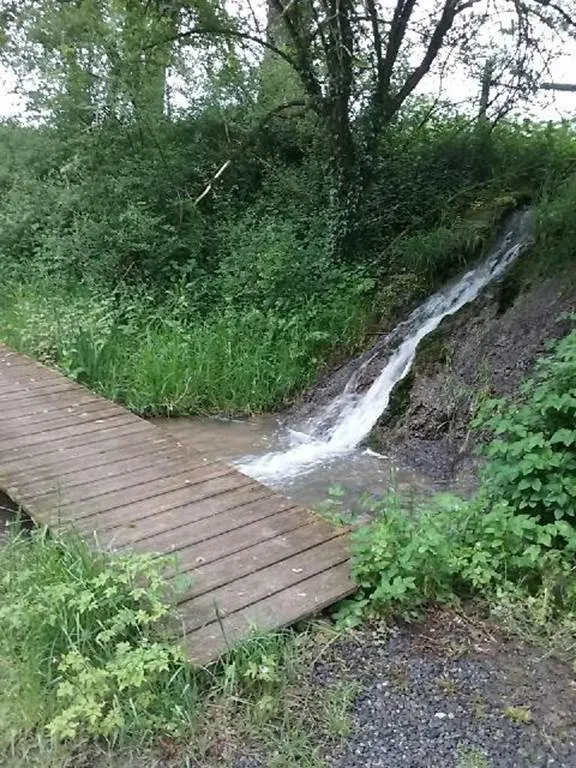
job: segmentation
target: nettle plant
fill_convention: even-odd
[[[515,510],[536,516],[543,522],[565,519],[571,522],[576,522],[576,330],[557,343],[551,355],[541,361],[535,376],[524,386],[519,400],[495,399],[485,404],[476,421],[477,426],[489,429],[495,437],[484,449],[487,461],[482,477],[484,491],[492,501],[506,501]]]

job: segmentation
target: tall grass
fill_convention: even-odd
[[[195,710],[196,685],[179,648],[165,641],[164,626],[170,610],[167,585],[162,576],[163,565],[151,555],[125,555],[117,557],[91,551],[86,542],[72,535],[51,537],[45,530],[36,530],[29,534],[13,533],[2,547],[0,562],[0,679],[1,683],[0,716],[3,725],[0,748],[8,749],[27,733],[38,731],[57,740],[84,737],[104,737],[114,740],[128,736],[146,737],[161,722],[168,731],[182,727]]]
[[[369,314],[363,303],[350,290],[332,295],[325,304],[312,303],[287,316],[273,311],[223,309],[203,317],[182,307],[177,297],[170,297],[160,306],[144,295],[129,296],[77,289],[56,288],[46,283],[38,282],[25,285],[3,287],[0,309],[0,338],[16,349],[59,367],[69,376],[142,414],[255,413],[279,407],[293,394],[311,383],[323,364],[337,346],[358,344]]]

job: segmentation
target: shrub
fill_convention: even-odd
[[[483,500],[465,501],[454,496],[442,495],[414,507],[392,492],[388,497],[370,502],[369,511],[375,518],[372,523],[354,534],[352,553],[353,574],[360,588],[358,596],[341,607],[337,615],[346,622],[354,622],[364,615],[398,614],[412,619],[429,603],[452,603],[464,598],[478,597],[497,602],[505,595],[524,598],[537,596],[560,584],[565,586],[556,603],[551,599],[551,608],[576,612],[576,579],[573,573],[573,558],[576,551],[576,531],[563,520],[544,524],[527,514],[519,514],[504,501],[491,507]]]
[[[495,436],[484,451],[488,460],[482,475],[483,491],[492,502],[506,501],[513,510],[536,515],[543,523],[564,518],[576,523],[576,330],[557,344],[552,355],[543,359],[534,378],[523,387],[520,399],[516,402],[505,399],[488,401],[477,422],[490,430]]]
[[[116,555],[92,552],[87,544],[71,535],[51,536],[44,530],[35,530],[30,535],[14,534],[3,547],[0,563],[0,646],[4,737],[43,725],[54,739],[73,739],[79,736],[104,737],[111,740],[138,733],[141,737],[158,728],[174,733],[186,723],[195,702],[191,675],[180,648],[164,639],[170,603],[163,574],[166,563],[151,555],[133,554]]]

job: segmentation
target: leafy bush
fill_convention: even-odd
[[[163,573],[166,564],[151,555],[134,554],[116,555],[92,552],[83,541],[72,536],[50,537],[45,530],[37,530],[28,535],[16,534],[3,546],[0,564],[0,619],[3,629],[0,639],[3,721],[4,737],[43,725],[54,739],[72,739],[80,735],[114,740],[120,735],[145,734],[158,728],[174,732],[185,725],[195,699],[190,671],[179,648],[163,639],[170,605]]]
[[[543,275],[548,276],[551,269],[559,268],[564,264],[571,265],[574,261],[574,243],[576,239],[576,218],[573,213],[576,203],[576,179],[573,175],[561,184],[551,184],[545,193],[536,210],[536,254],[535,265]]]
[[[493,400],[486,404],[478,423],[488,428],[495,436],[485,449],[488,462],[482,474],[483,491],[492,502],[504,500],[515,510],[535,515],[543,522],[564,519],[576,523],[576,330],[557,344],[552,355],[542,360],[535,377],[524,386],[520,401]]]
[[[462,598],[479,597],[497,602],[505,595],[521,599],[538,596],[561,583],[565,588],[556,601],[550,599],[550,610],[576,613],[576,578],[573,572],[573,560],[576,549],[576,530],[562,520],[545,524],[526,514],[519,514],[505,502],[488,507],[484,500],[465,501],[456,497],[441,495],[414,508],[393,493],[387,497],[368,502],[368,509],[375,518],[371,524],[355,533],[352,552],[353,574],[360,588],[359,597],[344,604],[339,612],[340,619],[353,623],[366,614],[398,614],[411,618],[429,603],[450,603]]]

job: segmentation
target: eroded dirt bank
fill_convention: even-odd
[[[389,450],[391,445],[407,464],[437,476],[450,477],[456,473],[467,474],[473,469],[473,452],[475,437],[470,430],[470,420],[481,399],[489,395],[513,394],[534,369],[536,362],[548,349],[550,342],[564,335],[575,325],[569,314],[576,312],[576,284],[571,272],[560,277],[522,281],[520,265],[499,283],[489,287],[478,300],[442,322],[438,329],[421,342],[411,373],[395,388],[389,409],[381,418],[370,436],[370,446],[377,450]]]

